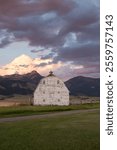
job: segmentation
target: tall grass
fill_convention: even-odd
[[[64,111],[76,110],[85,109],[90,109],[99,108],[99,103],[94,103],[90,104],[82,104],[78,105],[62,106],[22,106],[6,107],[0,107],[0,116],[1,118],[4,117],[21,116],[25,115],[40,114],[49,112]]]

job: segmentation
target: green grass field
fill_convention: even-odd
[[[0,123],[0,150],[99,150],[99,136],[100,132],[99,127],[99,110],[96,110],[92,112],[83,112],[76,114],[59,116],[49,117],[41,119],[35,119],[26,121],[10,122],[4,123]]]
[[[4,107],[0,107],[0,118],[7,117],[21,116],[30,115],[37,114],[41,114],[51,112],[64,111],[77,110],[86,109],[90,109],[99,108],[99,103],[90,103],[88,104],[73,105],[67,106],[20,106]]]

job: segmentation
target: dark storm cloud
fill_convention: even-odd
[[[67,23],[66,26],[64,26],[60,32],[60,34],[65,34],[71,32],[84,32],[84,30],[85,30],[91,26],[99,21],[99,9],[97,9],[94,5],[90,3],[90,5],[84,4],[83,6],[82,3],[84,2],[79,2],[73,10],[65,16],[64,15],[64,19]]]
[[[2,39],[0,43],[0,48],[4,47],[13,42],[9,39],[11,38],[6,37]]]
[[[40,51],[41,50],[31,50],[32,53],[36,53]]]
[[[47,63],[41,63],[34,66],[37,67],[43,67],[49,64]]]
[[[61,22],[61,18],[60,20],[59,15],[63,15],[69,12],[73,7],[74,3],[68,0],[50,0],[36,1],[29,3],[31,1],[26,1],[20,0],[22,1],[16,0],[11,0],[7,1],[1,0],[0,3],[0,20],[1,20],[0,24],[0,28],[2,29],[6,29],[9,33],[13,33],[16,39],[21,40],[27,40],[29,41],[31,45],[43,45],[48,46],[58,45],[57,42],[61,41],[60,38],[57,38],[56,31],[59,27],[59,23],[58,22],[60,21]],[[54,16],[52,16],[52,12]],[[62,25],[60,22],[61,26],[63,26]],[[58,18],[59,21],[58,21],[57,21]]]
[[[42,59],[51,58],[53,57],[53,62],[57,63],[58,61],[67,62],[72,61],[75,65],[80,64],[86,67],[86,63],[90,63],[89,67],[90,66],[99,62],[99,0],[81,0],[83,1],[77,0],[10,0],[6,1],[4,0],[0,0],[0,33],[4,29],[7,34],[0,41],[0,47],[3,47],[13,42],[18,41],[28,41],[30,45],[35,46],[40,46],[46,49],[51,48],[51,51],[43,56],[42,55]],[[42,50],[31,50],[32,53],[37,53]],[[12,41],[10,35],[12,35],[13,39]],[[97,69],[98,71],[98,65]]]
[[[21,1],[17,0],[10,0],[8,1],[0,0],[1,3],[0,8],[0,21],[1,19],[0,28],[2,29],[6,29],[9,33],[13,33],[16,39],[23,40],[27,40],[29,41],[31,45],[38,45],[55,47],[58,46],[63,45],[65,41],[65,38],[69,32],[75,32],[77,33],[81,31],[82,32],[87,26],[92,24],[98,21],[98,9],[97,9],[92,5],[85,8],[87,10],[81,10],[83,9],[80,4],[81,2],[77,4],[72,0],[52,0],[34,1],[23,1],[25,2],[24,4],[22,0]],[[86,5],[85,3],[84,6]]]
[[[44,63],[36,64],[35,67],[42,67],[52,64],[52,62],[47,62],[49,63]]]
[[[58,52],[58,56],[55,58],[66,60],[77,60],[84,57],[97,57],[99,54],[99,44],[95,43],[97,44],[93,43],[89,43],[87,44],[79,45],[76,47],[66,47],[62,49]]]
[[[73,3],[68,0],[31,0],[33,1],[27,0],[10,0],[6,1],[4,0],[0,0],[0,14],[3,15],[15,17],[18,17],[26,15],[31,15],[36,13],[40,13],[40,14],[51,11],[57,11],[57,13],[63,14],[68,12],[71,8],[73,4]]]

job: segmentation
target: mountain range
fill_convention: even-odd
[[[39,82],[43,77],[38,72],[34,71],[31,72],[26,74],[20,75],[22,74],[16,74],[10,75],[0,76],[0,95],[8,95],[19,94],[24,95],[33,94],[33,93]],[[70,95],[79,96],[99,96],[100,94],[100,79],[98,78],[92,78],[80,76],[67,80],[65,83],[70,92]]]
[[[70,95],[79,96],[100,96],[100,79],[98,78],[92,78],[88,77],[78,76],[79,77],[75,77],[71,79],[70,79],[67,81],[65,83],[70,92]]]

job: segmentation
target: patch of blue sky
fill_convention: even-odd
[[[0,66],[4,65],[10,62],[16,57],[21,56],[19,55],[25,54],[33,58],[37,57],[37,54],[31,53],[30,50],[35,48],[28,45],[30,44],[27,42],[15,42],[3,48],[0,48]]]

